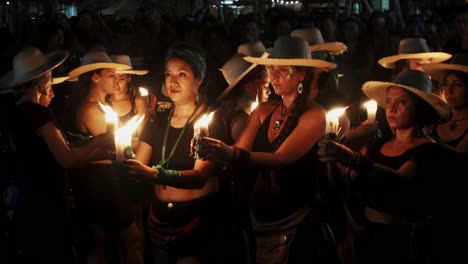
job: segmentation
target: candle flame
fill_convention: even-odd
[[[339,133],[341,129],[339,126],[339,117],[345,112],[346,108],[346,107],[342,108],[338,108],[330,110],[326,115],[326,133],[332,133],[337,134]]]
[[[197,129],[204,126],[204,127],[208,127],[208,126],[211,121],[214,114],[214,112],[212,112],[208,114],[204,114],[194,125],[194,129]]]
[[[141,96],[148,96],[149,94],[148,90],[147,89],[143,87],[139,87],[139,92]]]
[[[102,108],[105,114],[105,119],[107,124],[108,123],[117,124],[118,120],[118,116],[116,112],[113,111],[112,107],[108,106],[110,105],[105,105],[101,103],[98,101],[99,106]]]
[[[259,97],[257,97],[255,102],[252,102],[252,103],[250,107],[250,111],[253,112],[257,107],[259,103],[258,98]]]
[[[372,111],[376,111],[377,109],[377,104],[375,100],[370,100],[366,102],[365,101],[364,105],[368,110]]]
[[[116,149],[116,157],[119,162],[125,159],[125,152],[126,148],[131,147],[132,140],[132,136],[143,120],[145,115],[138,115],[132,117],[126,124],[118,128],[115,132],[114,138]]]

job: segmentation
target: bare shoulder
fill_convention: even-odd
[[[326,115],[326,110],[319,104],[315,102],[309,102],[306,106],[306,110],[305,110],[303,115],[301,116],[309,118],[312,117],[317,118],[321,118],[325,119]]]
[[[271,112],[277,107],[278,103],[277,101],[273,101],[273,102],[268,101],[260,104],[258,106],[255,110],[251,115],[253,117],[258,117],[262,123]]]

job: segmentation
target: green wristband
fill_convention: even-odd
[[[158,170],[158,177],[164,179],[170,179],[176,177],[181,176],[181,173],[178,171],[177,170],[165,169],[160,165],[152,166],[152,168],[154,168]]]

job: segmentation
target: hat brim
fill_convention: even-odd
[[[54,77],[52,80],[52,85],[63,83],[65,81],[70,77],[68,76],[65,76],[61,77]]]
[[[136,70],[132,69],[128,70],[122,70],[118,69],[117,72],[117,73],[122,74],[140,75],[145,75],[150,71],[146,70]]]
[[[347,50],[348,48],[344,43],[340,42],[330,42],[326,43],[319,44],[313,45],[312,44],[309,48],[311,52],[320,51],[327,51],[337,55],[341,54]]]
[[[362,90],[367,97],[376,101],[377,105],[385,109],[386,107],[387,91],[390,86],[394,86],[402,88],[407,90],[415,94],[425,101],[435,110],[439,117],[439,122],[444,122],[450,120],[451,115],[450,110],[446,103],[436,96],[425,92],[415,88],[395,83],[388,82],[374,81],[368,81],[363,84]]]
[[[455,64],[443,63],[439,63],[437,64],[432,64],[424,65],[423,68],[426,73],[431,76],[431,78],[436,80],[440,83],[442,83],[444,79],[447,72],[448,71],[459,71],[463,72],[468,73],[468,66]]]
[[[383,67],[391,69],[395,69],[396,65],[395,65],[397,61],[405,59],[431,59],[431,63],[440,63],[449,59],[453,56],[452,55],[444,52],[427,52],[423,53],[417,53],[399,54],[382,58],[378,60],[378,63]]]
[[[129,66],[125,64],[114,63],[108,62],[101,62],[99,63],[93,63],[80,66],[69,72],[69,78],[67,81],[73,82],[74,81],[78,81],[80,75],[84,74],[84,73],[99,69],[131,69],[131,66]]]
[[[10,71],[6,74],[0,79],[0,90],[5,89],[13,88],[21,85],[29,81],[33,80],[37,78],[48,71],[54,69],[64,62],[67,58],[69,54],[68,51],[58,50],[45,55],[47,58],[47,63],[27,73],[23,74],[20,78],[16,79],[15,78],[13,70]]]
[[[235,79],[218,97],[217,99],[218,103],[220,101],[229,94],[229,93],[236,85],[242,78],[255,68],[258,64],[253,64],[250,66]],[[269,53],[265,52],[264,52],[260,58],[265,58],[269,56]],[[222,71],[221,68],[220,71]]]
[[[256,64],[265,65],[291,66],[296,66],[313,67],[331,70],[336,68],[337,66],[336,64],[322,60],[314,59],[285,59],[254,57],[247,56],[243,58],[249,62]]]

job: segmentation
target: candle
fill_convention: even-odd
[[[105,105],[99,102],[98,102],[100,106],[103,110],[105,114],[105,119],[107,127],[106,132],[106,133],[110,133],[113,134],[115,130],[118,125],[118,117],[117,113],[113,111],[113,110],[109,105]]]
[[[259,103],[258,101],[258,97],[257,96],[256,101],[252,102],[251,106],[250,107],[250,112],[253,112],[255,110]]]
[[[214,112],[212,112],[208,114],[204,114],[194,125],[194,133],[193,140],[195,143],[195,149],[194,158],[196,159],[200,158],[197,152],[198,148],[197,144],[198,140],[202,138],[202,137],[209,136],[209,131],[208,126],[214,114]]]
[[[146,88],[142,87],[139,87],[139,92],[142,97],[146,97],[147,99],[148,105],[150,105],[150,99],[149,92]]]
[[[338,108],[336,109],[330,110],[326,115],[326,129],[325,133],[328,134],[333,134],[337,135],[340,131],[339,121],[339,117],[343,114],[346,108]]]
[[[376,101],[372,100],[371,100],[367,102],[363,105],[367,108],[367,119],[369,123],[375,123],[376,112],[377,110],[377,105]]]
[[[135,158],[132,149],[132,136],[133,134],[144,119],[144,115],[138,115],[140,116],[135,116],[131,119],[124,125],[118,128],[115,132],[114,138],[116,151],[116,160],[120,162],[126,159],[131,158]]]

